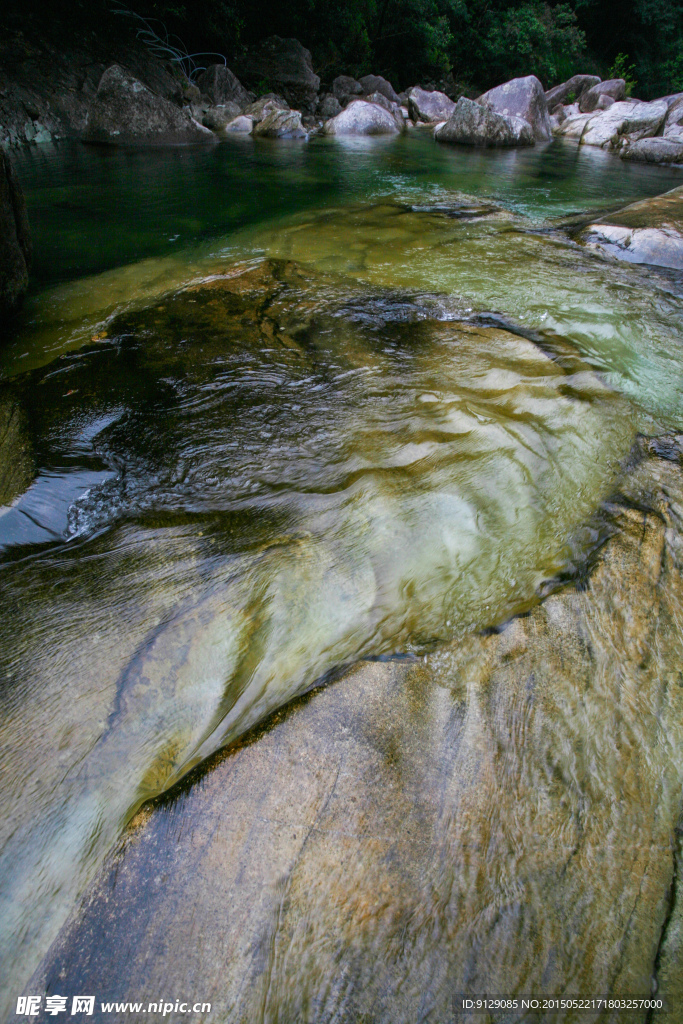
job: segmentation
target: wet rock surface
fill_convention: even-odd
[[[25,202],[22,189],[9,157],[0,148],[0,314],[5,316],[15,311],[20,304],[28,287],[32,250],[31,236]]]
[[[605,219],[589,226],[581,236],[586,244],[617,258],[636,263],[643,263],[683,270],[683,186],[657,197],[633,204]]]
[[[424,659],[359,664],[336,682],[303,698],[210,763],[188,785],[139,813],[120,848],[28,986],[31,992],[96,991],[111,999],[155,998],[170,985],[212,1001],[212,1019],[221,1021],[450,1020],[457,993],[614,994],[677,997],[683,972],[679,872],[683,777],[678,753],[683,735],[682,639],[677,625],[683,603],[683,479],[680,437],[638,441],[616,491],[585,528],[593,539],[590,559],[575,564],[575,579],[549,581],[544,602],[493,631],[438,648]]]

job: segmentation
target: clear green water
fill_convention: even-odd
[[[559,217],[626,203],[683,184],[681,172],[626,165],[608,155],[554,144],[543,150],[495,154],[448,150],[421,134],[388,141],[253,144],[249,139],[208,149],[145,153],[70,148],[27,152],[17,166],[27,190],[38,255],[34,288],[18,330],[0,351],[0,411],[9,410],[14,433],[2,457],[20,461],[25,485],[0,516],[0,736],[6,768],[0,838],[1,955],[26,979],[139,803],[168,787],[202,758],[329,673],[362,657],[419,655],[439,641],[492,625],[533,604],[544,581],[567,566],[573,534],[606,495],[637,431],[683,426],[683,296],[677,276],[613,263],[582,249],[552,227]]]

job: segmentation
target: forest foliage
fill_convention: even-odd
[[[178,37],[189,50],[222,52],[229,63],[267,35],[294,36],[312,51],[315,70],[327,84],[339,73],[384,75],[399,89],[415,84],[430,85],[452,75],[456,84],[472,95],[519,75],[536,74],[547,88],[579,72],[627,78],[633,95],[645,99],[683,90],[683,0],[622,0],[618,6],[603,0],[303,0],[153,0],[60,0],[58,22],[68,32],[76,22],[104,27],[103,15],[121,3]],[[6,12],[15,7],[18,19],[34,7],[55,26],[55,0],[8,0]]]
[[[144,14],[159,17],[197,48],[222,50],[230,60],[242,48],[271,33],[299,38],[313,53],[315,68],[325,81],[342,72],[358,75],[371,72],[385,75],[399,87],[439,80],[451,72],[457,83],[483,90],[517,75],[535,73],[548,88],[577,72],[597,73],[604,77],[620,62],[629,68],[635,94],[645,98],[683,90],[683,4],[678,0],[624,0],[617,6],[601,0],[348,0],[258,0],[143,0],[134,6]]]

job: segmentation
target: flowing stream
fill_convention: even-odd
[[[0,347],[0,489],[8,477],[0,521],[0,742],[4,767],[0,824],[0,946],[7,1002],[31,974],[104,857],[142,802],[170,787],[196,764],[312,685],[362,658],[417,657],[446,641],[495,625],[536,603],[545,583],[579,557],[577,531],[608,493],[637,433],[683,430],[683,282],[680,275],[611,261],[581,248],[557,227],[564,217],[614,208],[683,184],[681,171],[624,164],[610,155],[556,143],[526,152],[478,153],[437,147],[420,131],[397,140],[256,143],[239,139],[210,150],[139,152],[37,147],[16,161],[27,192],[37,255],[34,287],[17,333]]]

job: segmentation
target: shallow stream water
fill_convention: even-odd
[[[0,456],[15,466],[0,519],[0,739],[5,767],[0,822],[0,953],[8,976],[25,982],[123,827],[143,801],[167,789],[197,763],[298,694],[360,658],[417,657],[444,641],[495,625],[536,603],[545,583],[581,557],[578,529],[607,495],[638,431],[683,430],[683,283],[679,275],[610,261],[580,247],[558,228],[564,218],[617,207],[683,184],[683,172],[624,164],[612,156],[559,144],[517,153],[476,153],[438,147],[421,132],[402,139],[261,144],[239,139],[207,151],[121,152],[68,146],[30,150],[16,161],[27,192],[37,254],[34,287],[17,332],[0,348]]]

